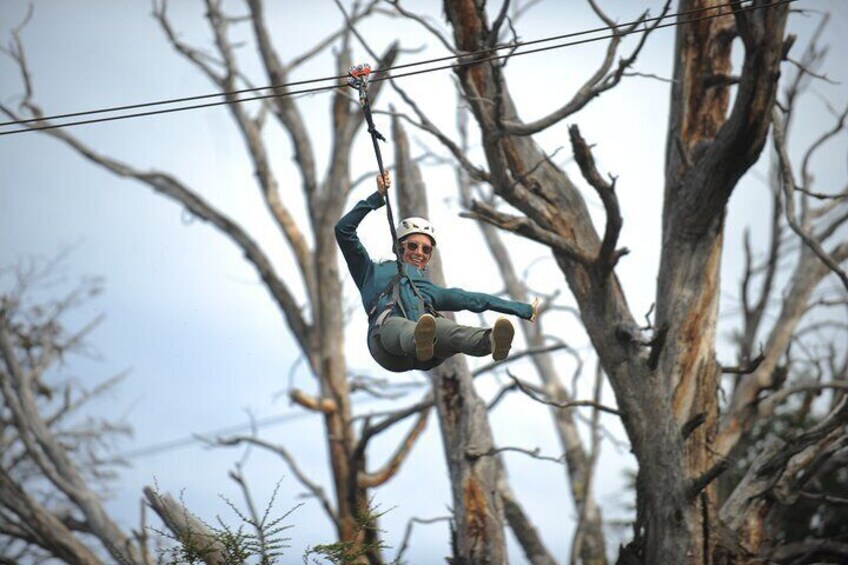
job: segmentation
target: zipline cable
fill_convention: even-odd
[[[114,456],[112,460],[131,459],[151,455],[184,447],[203,441],[203,437],[219,437],[272,426],[286,424],[311,417],[315,413],[307,411],[284,414],[262,418],[258,418],[247,423],[231,425],[195,433],[191,435],[164,441],[121,452]],[[360,404],[372,404],[379,400],[375,398],[366,398]]]
[[[268,90],[274,90],[315,83],[347,79],[348,74],[312,79],[307,79],[279,84],[259,87],[252,87],[236,90],[168,99],[157,101],[109,107],[100,109],[73,112],[33,118],[0,122],[0,127],[43,121],[48,121],[123,111],[195,101],[224,96],[232,96]],[[630,27],[640,22],[646,23],[676,17],[686,16],[706,11],[732,7],[731,3],[705,7],[648,18],[636,20],[612,26],[606,26],[521,42],[506,44],[483,50],[407,63],[373,71],[376,74],[464,57],[475,57],[507,49],[511,49],[601,32],[613,29]]]
[[[250,423],[233,425],[195,434],[181,438],[169,440],[123,452],[116,455],[113,459],[132,459],[184,447],[200,441],[202,437],[207,436],[217,437],[255,429],[263,428],[306,418],[311,414],[307,412],[286,414],[259,419]]]
[[[53,129],[170,113],[261,100],[278,97],[283,98],[297,95],[312,94],[346,87],[347,83],[311,88],[279,93],[269,94],[235,100],[228,100],[127,114],[40,126],[30,126],[15,130],[0,132],[0,136]],[[371,82],[400,78],[494,61],[551,50],[575,46],[612,38],[647,32],[647,30],[641,29],[620,33],[616,33],[544,47],[485,58],[475,58],[446,65],[387,76],[373,78]],[[651,31],[709,20],[726,15],[726,14],[704,16],[682,22],[655,25]],[[737,12],[748,12],[793,3],[799,0],[781,0],[769,5],[754,5],[738,8]],[[402,68],[450,59],[474,57],[470,53],[392,67],[392,69]],[[30,118],[30,119],[8,122],[0,125],[15,125],[43,121],[49,118]],[[191,98],[194,99],[228,95],[229,93],[218,93]],[[77,114],[84,115],[110,111],[105,109]],[[139,107],[164,104],[168,102],[133,105]],[[336,77],[330,77],[326,79],[315,79],[311,81],[300,81],[300,84],[322,80],[331,80]],[[252,91],[279,87],[281,86],[250,89]],[[548,40],[535,40],[526,44],[536,43]],[[391,69],[386,69],[377,73],[386,73]],[[515,48],[511,45],[502,48]],[[483,51],[491,52],[498,49]]]

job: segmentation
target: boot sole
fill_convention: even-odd
[[[494,361],[502,361],[508,356],[515,333],[514,328],[507,318],[498,318],[495,322],[492,331],[492,342],[493,346],[492,357]]]
[[[428,361],[434,357],[434,344],[436,329],[436,322],[434,317],[429,314],[424,314],[419,318],[414,331],[414,339],[416,351],[416,357],[418,361]]]

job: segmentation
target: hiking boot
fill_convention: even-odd
[[[495,322],[490,334],[490,339],[492,346],[492,357],[494,361],[502,361],[507,357],[510,350],[515,331],[513,326],[509,320],[503,317],[499,317]]]
[[[436,320],[431,314],[423,314],[418,320],[414,332],[414,340],[417,360],[423,362],[429,361],[434,355],[434,347],[436,328]]]

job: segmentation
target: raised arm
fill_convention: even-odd
[[[350,273],[359,289],[363,284],[368,268],[371,264],[370,256],[358,237],[357,230],[358,226],[368,213],[383,206],[385,202],[380,190],[359,202],[335,224],[335,237],[347,264]]]

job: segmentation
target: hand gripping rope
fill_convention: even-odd
[[[349,67],[348,85],[358,90],[360,103],[368,126],[368,131],[371,136],[379,170],[380,178],[384,176],[384,166],[378,140],[387,141],[374,125],[368,93],[368,88],[371,70],[369,64],[361,64]],[[399,272],[402,272],[401,251],[399,247],[398,237],[394,223],[391,205],[387,186],[385,197],[387,208],[387,217],[390,229]]]

